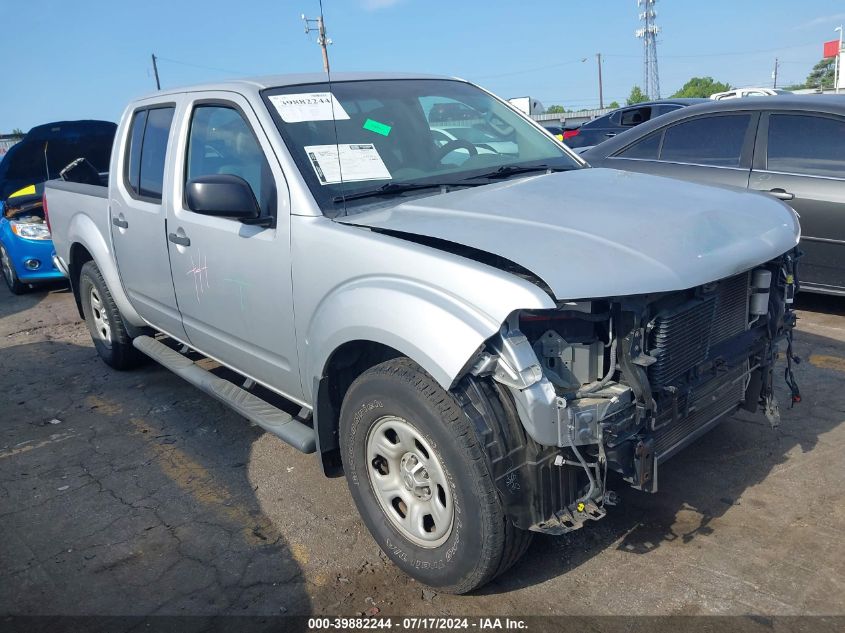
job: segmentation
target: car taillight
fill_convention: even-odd
[[[564,140],[577,136],[580,132],[580,128],[572,130],[564,130],[563,135],[563,140]]]
[[[42,205],[44,217],[46,223],[49,230],[52,231],[49,218],[48,211],[46,192],[42,197]]]

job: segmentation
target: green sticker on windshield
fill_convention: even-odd
[[[371,131],[384,136],[388,136],[392,128],[388,125],[379,122],[368,118],[363,125],[364,129]]]

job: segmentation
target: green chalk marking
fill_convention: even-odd
[[[363,125],[364,130],[365,129],[384,136],[388,136],[392,128],[390,126],[371,119],[367,119]]]

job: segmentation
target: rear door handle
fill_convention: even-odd
[[[191,242],[187,236],[180,236],[175,233],[169,233],[168,240],[173,243],[182,246],[186,246],[184,247],[190,246]]]
[[[121,218],[116,217],[112,217],[112,224],[118,228],[127,229],[129,225],[127,221]]]
[[[610,138],[616,136],[616,133],[606,133],[605,136]]]
[[[775,188],[768,191],[773,196],[781,200],[787,201],[795,198],[794,194],[785,190],[781,188]]]

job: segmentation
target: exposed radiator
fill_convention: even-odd
[[[708,360],[711,347],[740,334],[746,329],[748,317],[748,298],[750,274],[744,273],[722,281],[711,291],[657,317],[649,338],[649,354],[658,360],[649,369],[649,377],[652,387],[656,391],[675,384],[691,369]]]
[[[680,397],[675,410],[671,405],[671,400],[665,399],[657,415],[656,426],[660,427],[654,432],[655,450],[658,457],[663,457],[677,447],[698,430],[712,421],[734,411],[744,398],[746,364],[744,364],[723,374],[719,375],[691,391],[689,395]],[[680,419],[671,422],[676,409]],[[688,415],[683,416],[688,409]]]

